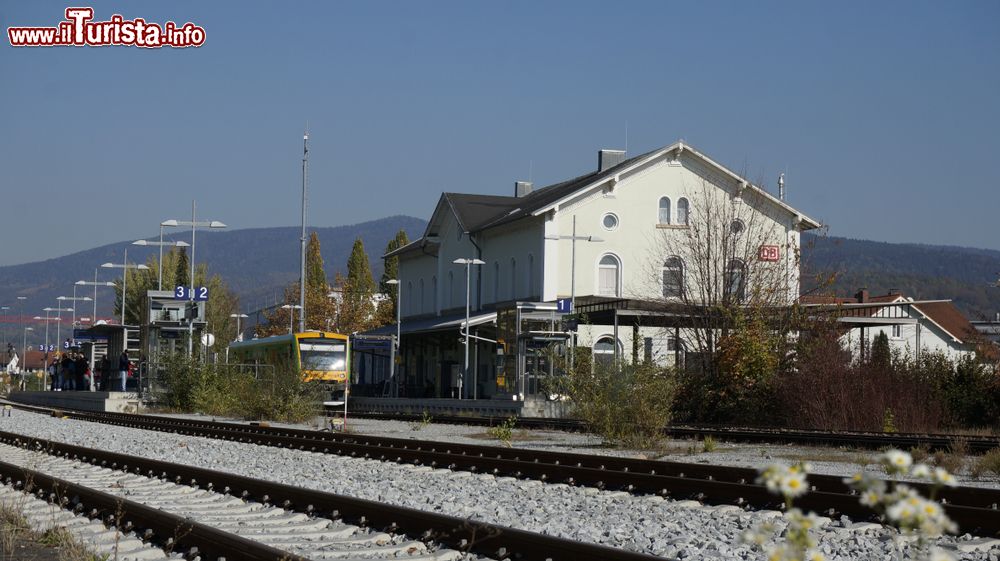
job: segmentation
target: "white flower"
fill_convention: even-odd
[[[911,470],[910,475],[917,478],[928,479],[931,477],[931,468],[926,464],[915,464]]]
[[[939,467],[934,470],[932,478],[935,484],[953,487],[957,485],[956,478],[943,468]]]
[[[887,473],[891,474],[906,473],[912,464],[912,456],[908,453],[900,450],[890,449],[883,454],[880,458],[881,463],[885,466]]]
[[[825,556],[819,551],[815,549],[810,549],[805,552],[804,561],[825,561]]]
[[[793,498],[805,494],[808,490],[804,473],[790,473],[781,479],[779,487],[781,492],[784,496]]]

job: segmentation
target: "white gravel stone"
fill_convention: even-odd
[[[75,421],[18,412],[13,417],[0,419],[0,429],[67,443],[223,471],[461,517],[482,520],[531,531],[680,559],[759,559],[763,556],[738,540],[741,534],[756,525],[771,521],[779,535],[786,523],[769,511],[759,512],[725,509],[702,510],[696,501],[653,501],[643,496],[482,475],[459,477],[449,470],[430,470],[374,460],[336,456]],[[881,560],[894,557],[898,546],[901,559],[918,559],[918,552],[908,545],[879,539],[896,532],[874,524],[871,532],[844,532],[841,527],[852,522],[844,518],[814,532],[829,560]],[[972,536],[942,538],[934,542],[953,547],[960,559],[991,561],[993,551],[960,551],[957,545],[974,540]],[[414,438],[424,439],[439,431],[456,443],[453,426],[441,430],[430,424],[418,431],[410,430]],[[582,451],[593,452],[599,443],[587,435],[568,435]],[[471,434],[486,432],[482,428],[463,427]],[[565,442],[551,446],[565,450]],[[481,444],[491,441],[475,438]],[[351,422],[356,429],[362,422]]]

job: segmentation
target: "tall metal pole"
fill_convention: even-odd
[[[49,348],[49,325],[50,319],[49,310],[45,310],[46,312],[45,325],[45,346],[43,351],[45,359],[44,364],[46,372],[48,368]]]
[[[19,325],[24,332],[23,317],[23,302],[28,298],[23,296],[19,296],[15,298],[18,300],[19,318]],[[22,362],[26,362],[26,335],[23,341],[23,349]],[[22,366],[22,370],[25,368]]]
[[[575,263],[576,253],[575,248],[577,235],[576,226],[576,216],[574,213],[573,220],[571,242],[571,313],[575,314]],[[570,348],[569,365],[571,370],[573,369],[575,360],[575,333],[570,337],[571,343]]]
[[[397,295],[396,312],[396,317],[397,329],[395,345],[398,347],[399,359],[400,366],[402,364],[401,347],[401,298],[402,292],[401,287],[401,283],[397,283],[396,286]],[[393,380],[393,388],[392,386],[393,397],[399,397],[398,392],[398,383]],[[393,359],[394,361],[391,367],[395,374],[395,362],[396,358],[394,355]]]
[[[121,324],[124,328],[125,324],[125,314],[127,290],[127,272],[128,268],[127,253],[127,246],[124,252],[123,275],[122,295],[121,314]],[[127,347],[127,339],[125,343]]]
[[[61,353],[62,346],[61,337],[61,321],[62,303],[57,300],[57,352]]]
[[[96,315],[97,303],[97,295],[98,269],[99,268],[95,267],[94,283],[93,314],[93,321],[92,325],[96,325],[97,319]]]
[[[467,375],[469,367],[469,327],[470,305],[470,275],[472,260],[468,259],[466,262],[466,288],[465,325],[464,336],[465,340],[464,359],[464,367],[461,380],[460,379],[459,399],[464,399],[465,387],[465,379]]]
[[[301,216],[300,259],[300,305],[299,332],[305,332],[305,322],[306,302],[305,298],[306,246],[307,241],[306,234],[307,185],[308,157],[308,132],[306,131],[303,137],[302,184]]]
[[[162,292],[162,280],[163,258],[163,229],[164,227],[161,222],[159,229],[159,250],[158,273],[158,290]],[[96,293],[96,286],[95,291]],[[95,280],[96,283],[96,277]]]
[[[190,274],[189,297],[189,301],[192,306],[194,302],[195,286],[195,270],[194,266],[195,262],[196,212],[196,201],[192,200],[192,207],[191,232],[192,240],[191,245]],[[189,331],[188,342],[188,357],[193,357],[193,327],[194,317],[188,320]]]
[[[76,316],[75,311],[77,294],[76,296],[76,286],[74,283],[73,290],[73,308],[71,326],[71,340],[75,343],[75,334]]]

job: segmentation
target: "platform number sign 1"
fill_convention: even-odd
[[[780,257],[780,250],[778,245],[762,245],[759,250],[758,257],[760,261],[773,262],[779,261]]]
[[[208,301],[209,291],[208,287],[203,286],[195,287],[192,291],[192,287],[180,286],[176,286],[174,292],[174,300],[181,300]]]

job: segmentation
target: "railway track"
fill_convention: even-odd
[[[694,499],[707,504],[771,509],[780,508],[780,500],[761,486],[753,484],[758,472],[754,469],[532,450],[313,431],[308,430],[114,413],[70,412],[72,417],[124,426],[362,458],[540,480],[546,482],[588,486],[641,494],[654,494],[675,499]],[[964,532],[990,537],[1000,535],[1000,490],[966,487],[942,489],[938,494],[948,513]],[[796,502],[798,506],[830,516],[843,515],[862,520],[872,519],[872,512],[859,504],[858,499],[840,477],[812,474],[809,479],[812,491]],[[920,484],[913,484],[926,495],[929,488]]]
[[[656,557],[427,512],[204,469],[104,451],[0,432],[0,477],[9,484],[28,485],[32,491],[100,519],[112,518],[114,524],[194,559],[302,560],[307,559],[407,559],[414,561],[477,559],[573,560],[592,561],[615,559],[626,561],[650,560]]]
[[[957,440],[963,441],[970,452],[980,454],[1000,447],[1000,437],[975,437],[964,435],[901,433],[878,433],[854,431],[823,431],[804,429],[731,428],[704,426],[672,426],[664,428],[664,434],[671,437],[695,439],[709,437],[732,442],[787,443],[874,449],[895,448],[906,449],[926,447],[931,451],[947,451],[952,448]],[[521,428],[559,430],[581,432],[588,430],[584,421],[569,419],[517,418],[517,426]],[[435,416],[432,421],[436,423],[483,426],[494,426],[507,419],[498,417]],[[351,412],[352,417],[359,418],[419,422],[423,420],[423,416],[410,414]],[[330,413],[339,414],[339,410]]]

